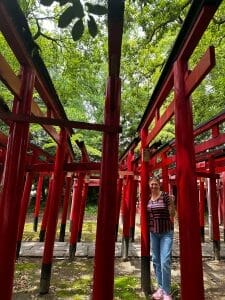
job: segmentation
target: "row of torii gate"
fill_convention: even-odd
[[[164,191],[177,187],[176,194],[179,226],[181,286],[181,299],[204,299],[204,291],[201,244],[203,238],[204,220],[205,190],[207,190],[212,223],[212,238],[216,257],[219,258],[220,241],[219,222],[224,219],[224,209],[218,215],[218,198],[223,209],[225,188],[218,188],[219,182],[225,185],[224,152],[225,134],[220,130],[225,118],[224,112],[193,130],[192,112],[190,95],[215,65],[215,49],[210,46],[193,70],[188,70],[188,61],[209,23],[222,1],[216,0],[193,1],[184,23],[164,68],[137,130],[139,135],[119,159],[118,153],[120,126],[120,103],[121,81],[119,76],[123,25],[124,1],[118,0],[108,0],[108,48],[109,68],[105,101],[104,124],[92,124],[68,120],[53,85],[48,72],[34,44],[24,16],[17,3],[11,0],[1,0],[0,5],[0,29],[21,67],[20,75],[16,74],[0,51],[0,77],[2,82],[14,97],[12,111],[1,100],[0,109],[0,117],[9,127],[9,135],[0,134],[1,191],[0,204],[0,283],[1,299],[11,299],[12,295],[15,258],[19,256],[19,252],[30,194],[31,186],[35,176],[39,178],[37,187],[36,218],[39,210],[40,191],[45,174],[50,177],[47,201],[41,228],[40,239],[45,241],[41,269],[40,294],[48,293],[50,285],[53,253],[59,207],[63,189],[65,190],[61,223],[60,239],[64,239],[67,212],[72,179],[76,182],[71,213],[72,224],[70,242],[70,259],[74,257],[82,226],[86,195],[89,184],[94,181],[93,174],[99,173],[100,185],[100,192],[98,204],[96,243],[92,299],[97,300],[113,299],[114,279],[114,257],[120,208],[122,205],[123,221],[123,256],[127,256],[131,229],[134,234],[137,187],[140,181],[141,243],[141,283],[143,291],[147,296],[151,291],[149,237],[146,216],[146,205],[149,195],[148,184],[149,176],[156,171],[161,173]],[[70,138],[74,128],[99,131],[103,133],[102,158],[101,163],[91,162],[83,142],[77,142],[82,158],[80,162],[75,161]],[[29,123],[39,123],[58,145],[54,157],[29,142]],[[174,116],[175,140],[157,148],[153,141],[161,130]],[[211,131],[211,137],[206,141],[196,144],[194,138],[207,131]],[[160,109],[173,88],[175,96],[161,115]],[[45,114],[32,97],[36,91],[46,108]],[[137,158],[134,154],[139,144],[142,154]],[[207,178],[207,189],[205,187],[203,178]],[[58,126],[60,130],[56,131],[54,126]]]

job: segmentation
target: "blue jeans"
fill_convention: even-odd
[[[160,233],[150,233],[150,240],[152,255],[152,260],[155,273],[158,284],[158,286],[164,290],[167,294],[170,294],[171,290],[171,257],[173,241],[173,231],[169,231],[169,232],[158,234]]]

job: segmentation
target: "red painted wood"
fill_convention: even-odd
[[[148,127],[152,121],[155,116],[155,109],[156,111],[157,107],[161,107],[162,104],[168,95],[173,86],[173,70],[171,70],[171,71],[166,79],[164,84],[162,88],[159,92],[156,99],[153,104],[151,110],[148,115],[147,115],[142,127],[143,128],[148,128]],[[147,142],[146,140],[146,145],[144,145],[145,147],[147,146]]]
[[[65,180],[66,182],[64,198],[62,211],[61,224],[66,224],[67,218],[68,210],[70,199],[71,191],[71,187],[72,177],[70,176],[66,176]]]
[[[201,82],[205,77],[212,69],[215,65],[215,48],[211,45],[207,50],[206,52],[195,67],[192,72],[190,72],[185,82],[185,92],[186,96],[190,96],[191,94],[194,90]]]
[[[99,187],[100,185],[100,179],[95,179],[91,178],[90,180],[89,178],[89,186],[94,186]]]
[[[189,34],[187,39],[186,39],[179,56],[180,59],[188,60],[193,52],[198,43],[207,27],[208,26],[210,21],[215,13],[217,9],[218,4],[215,3],[215,5],[206,5],[202,7],[202,9],[198,15],[197,20],[195,20],[194,26]]]
[[[76,163],[72,162],[64,165],[64,170],[68,172],[83,171],[94,171],[94,172],[98,171],[100,172],[101,167],[101,163],[95,162],[82,162]]]
[[[175,62],[174,69],[175,106],[175,122],[176,144],[176,178],[178,190],[178,206],[179,226],[181,277],[181,294],[182,300],[197,299],[204,299],[203,274],[202,266],[201,245],[199,230],[200,226],[199,221],[199,216],[198,197],[195,170],[195,157],[193,141],[193,126],[191,104],[190,100],[185,95],[185,75],[187,71],[187,67],[185,62],[180,60]]]
[[[77,139],[76,143],[80,150],[82,155],[82,161],[85,162],[90,162],[90,159],[85,145],[83,141],[78,141]]]
[[[212,227],[213,237],[213,241],[220,241],[219,221],[218,214],[218,200],[216,182],[216,178],[210,178],[210,196],[211,204],[212,222]],[[214,173],[215,172],[214,165],[214,160],[212,156],[209,161],[209,166],[210,172]]]
[[[146,256],[150,255],[149,234],[147,220],[147,202],[148,204],[150,190],[149,189],[149,166],[148,162],[149,160],[149,156],[145,154],[145,150],[144,150],[143,146],[142,147],[141,168],[141,172],[140,176],[141,180],[141,200],[140,198],[141,204],[141,254],[142,256]],[[144,146],[147,134],[147,130],[143,129],[141,135],[141,141]]]
[[[80,214],[78,228],[78,242],[81,237],[82,229],[84,220],[85,210],[87,199],[89,185],[88,180],[85,179],[85,180],[82,192],[82,199],[81,203]]]
[[[133,178],[132,184],[131,195],[131,199],[130,216],[130,228],[134,228],[135,230],[135,226],[136,220],[135,222],[136,217],[136,213],[137,199],[137,192],[138,184],[138,180],[137,178]]]
[[[39,294],[45,294],[49,292],[51,277],[52,261],[53,257],[53,253],[56,231],[60,203],[62,199],[62,194],[65,177],[65,174],[63,170],[63,166],[67,158],[67,140],[68,138],[66,129],[61,129],[60,134],[60,139],[57,148],[54,169],[52,188],[51,194],[50,196],[49,211],[44,249],[41,272]]]
[[[218,7],[217,3],[214,5],[204,5],[199,13],[191,31],[189,33],[183,45],[177,58],[184,58],[188,60],[195,48],[203,34],[209,23],[211,19],[215,13]],[[152,104],[149,111],[142,123],[142,128],[148,127],[152,121],[155,116],[155,112],[157,108],[161,107],[162,104],[168,95],[172,88],[173,84],[173,70],[170,70],[164,81],[163,85],[159,92],[156,95],[155,99],[151,99]]]
[[[146,129],[142,129],[141,134],[141,163],[140,184],[141,192],[140,199],[141,215],[140,219],[141,227],[141,258],[143,262],[141,270],[141,280],[142,290],[146,293],[150,292],[151,290],[150,264],[150,249],[149,230],[147,220],[147,205],[149,198],[150,191],[149,188],[149,151],[145,150],[144,146],[146,142],[148,130]]]
[[[197,153],[202,152],[215,147],[220,145],[224,144],[225,140],[225,133],[221,133],[220,135],[212,139],[210,139],[206,141],[202,142],[202,143],[195,146],[195,152]]]
[[[223,192],[223,217],[224,223],[223,221],[224,235],[225,233],[225,172],[222,173],[222,178]],[[224,236],[224,242],[225,240],[225,234]]]
[[[73,245],[77,243],[79,227],[79,221],[81,214],[82,195],[82,190],[83,192],[85,174],[84,173],[80,173],[78,176],[77,186],[75,189],[75,193],[73,201],[73,207],[71,225],[72,223],[71,230],[70,241],[70,245]]]
[[[24,183],[25,171],[25,165],[26,153],[29,135],[29,128],[28,124],[11,123],[9,135],[3,177],[1,185],[2,191],[0,201],[0,217],[1,221],[0,232],[0,282],[1,298],[6,300],[11,299],[12,293],[13,281],[14,265],[16,252],[17,236],[18,230],[19,214]],[[23,68],[22,73],[22,82],[20,94],[20,101],[16,96],[14,100],[13,107],[14,113],[25,113],[30,114],[34,82],[35,77],[33,71],[27,68]]]
[[[155,122],[157,122],[160,118],[160,111],[158,107],[157,107],[155,111]]]
[[[65,176],[63,170],[63,166],[65,161],[66,155],[66,149],[67,133],[63,128],[60,133],[60,142],[57,148],[54,170],[52,186],[51,194],[50,195],[49,212],[47,225],[46,236],[42,261],[42,265],[45,264],[51,264],[53,255],[53,251],[55,238],[59,207],[61,199],[64,180]]]
[[[205,225],[205,194],[204,179],[202,178],[200,178],[199,183],[199,209],[200,223],[200,227],[204,227]]]
[[[81,129],[98,131],[107,132],[121,132],[121,127],[115,127],[109,126],[102,124],[95,124],[89,123],[70,120],[51,118],[35,116],[28,116],[24,114],[17,114],[19,115],[10,112],[6,112],[0,111],[0,118],[3,120],[9,121],[13,121],[27,123],[36,123],[42,125],[51,125],[63,127],[68,128],[74,128]],[[58,142],[58,137],[57,140]]]
[[[72,199],[71,203],[70,214],[70,223],[72,227],[72,221],[74,218],[73,213],[74,215],[74,207],[75,203],[76,191],[78,185],[77,184],[77,178],[74,178],[73,185]]]
[[[117,239],[119,224],[120,212],[122,195],[123,187],[123,178],[121,177],[119,177],[117,181],[117,188],[116,205],[116,237]]]
[[[114,258],[115,254],[116,226],[116,209],[118,166],[118,154],[119,136],[115,133],[104,133],[103,138],[103,152],[101,168],[101,185],[99,197],[96,242],[94,275],[93,294],[93,300],[106,300],[104,299],[113,300],[114,281]],[[115,126],[119,124],[120,108],[120,104],[121,82],[119,78],[110,77],[108,81],[105,108],[105,124]]]
[[[157,135],[168,122],[172,117],[174,113],[174,101],[172,101],[167,108],[163,114],[157,121],[154,128],[150,131],[146,140],[146,145],[148,145]]]
[[[212,132],[212,138],[216,138],[220,133],[219,126],[219,124],[217,124],[213,126],[211,130]]]
[[[195,127],[194,135],[195,137],[206,131],[210,130],[214,125],[218,125],[224,122],[225,120],[225,113],[223,110],[221,113],[215,116],[211,119],[203,124],[200,124],[196,129]]]
[[[190,95],[193,90],[197,87],[204,78],[210,71],[215,65],[215,52],[214,47],[209,47],[205,54],[199,62],[195,68],[188,76],[185,83],[185,90],[186,96]],[[174,113],[174,100],[172,100],[168,107],[166,109],[164,113],[160,118],[157,106],[156,109],[157,112],[156,117],[156,121],[155,125],[149,134],[146,143],[149,144],[156,136],[168,122],[170,120]],[[166,91],[164,96],[168,94],[168,90],[166,88],[172,87],[169,85],[165,87]]]
[[[131,199],[132,187],[133,181],[133,177],[132,175],[128,175],[127,177],[126,175],[126,191],[125,196],[123,200],[123,211],[122,209],[123,215],[123,238],[128,238],[130,234],[130,217]],[[127,169],[128,171],[132,171],[132,161],[134,157],[134,153],[130,151],[128,154],[127,159]]]
[[[48,193],[45,205],[43,216],[42,218],[41,229],[40,231],[44,233],[45,235],[46,231],[48,218],[49,214],[50,206],[50,202],[52,190],[53,182],[53,178],[50,178],[49,180]]]
[[[38,181],[36,196],[35,204],[34,217],[38,217],[39,215],[40,209],[40,205],[42,194],[42,189],[44,176],[42,175],[40,175]]]
[[[63,168],[65,172],[87,171],[100,172],[101,164],[102,163],[94,162],[78,162],[80,163],[74,162],[69,162],[64,164]],[[28,171],[32,170],[32,171],[37,173],[44,172],[50,173],[53,172],[54,168],[54,164],[53,163],[45,162],[34,163],[32,166],[32,168],[28,167],[27,170]]]
[[[220,180],[217,181],[217,185],[218,201],[218,215],[219,225],[223,224],[223,190],[222,181],[220,177]]]
[[[168,169],[167,165],[164,165],[163,163],[162,172],[162,177],[163,181],[162,186],[163,186],[163,190],[168,193],[169,191],[169,184]],[[162,162],[164,162],[164,158],[166,158],[166,153],[163,153],[162,158]]]
[[[20,242],[22,241],[23,232],[26,219],[26,215],[29,202],[30,198],[30,193],[34,176],[34,174],[32,173],[27,173],[26,175],[26,179],[24,187],[23,194],[21,202],[20,214],[19,221],[18,232],[17,241]]]

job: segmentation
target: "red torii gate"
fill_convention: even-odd
[[[0,286],[3,298],[7,300],[11,298],[18,223],[20,200],[22,195],[23,179],[25,171],[26,145],[28,141],[29,123],[40,123],[58,144],[55,160],[54,164],[42,163],[36,166],[32,171],[39,172],[53,172],[53,179],[51,185],[51,192],[49,200],[49,209],[44,254],[42,264],[40,288],[40,293],[47,293],[50,285],[52,258],[59,202],[64,180],[64,172],[71,171],[90,171],[94,169],[99,169],[99,165],[88,162],[80,163],[67,162],[67,157],[73,158],[73,152],[68,139],[74,127],[104,132],[103,143],[103,157],[101,165],[102,177],[97,232],[93,295],[93,299],[113,299],[113,293],[116,213],[116,180],[118,172],[118,137],[120,130],[119,122],[120,110],[120,80],[119,75],[123,22],[124,2],[120,0],[108,2],[109,44],[109,76],[106,95],[105,118],[104,124],[91,124],[73,121],[69,121],[66,116],[52,84],[49,76],[38,53],[33,49],[34,45],[26,21],[17,3],[2,0],[0,4],[1,15],[0,28],[16,56],[22,67],[21,79],[15,75],[3,57],[1,55],[1,78],[5,84],[15,96],[13,112],[0,111],[1,118],[7,122],[11,122],[9,140],[7,147],[0,203],[2,224],[0,231],[1,244],[0,249]],[[46,117],[32,99],[34,86],[46,104],[48,113]],[[61,130],[59,135],[51,125],[61,126]],[[10,226],[10,218],[14,219],[14,226]],[[20,160],[16,159],[19,151]],[[104,287],[101,286],[104,279]],[[16,199],[12,203],[11,199]]]
[[[188,60],[218,7],[221,1],[194,1],[186,18],[184,24],[165,67],[144,115],[138,128],[142,151],[141,164],[141,233],[142,287],[145,293],[149,294],[151,290],[150,283],[150,254],[146,210],[148,198],[149,155],[148,146],[151,142],[170,119],[175,115],[176,154],[176,180],[179,187],[178,194],[178,214],[181,216],[179,224],[181,268],[181,291],[182,299],[204,299],[204,295],[200,236],[199,231],[195,228],[199,228],[197,184],[196,183],[194,142],[191,103],[189,98],[192,92],[215,64],[213,47],[210,47],[193,71],[189,71],[187,67]],[[160,116],[160,108],[173,87],[174,87],[174,98],[168,106],[162,116]],[[155,118],[155,124],[149,133],[148,127]],[[168,185],[167,175],[167,170],[165,170],[164,179],[164,185],[166,179]],[[163,187],[168,189],[168,186]]]
[[[15,96],[15,102],[13,113],[1,113],[1,119],[12,121],[10,139],[6,156],[3,190],[0,205],[4,227],[0,230],[0,239],[8,244],[0,246],[0,273],[0,287],[4,294],[4,299],[10,299],[12,287],[16,241],[16,229],[9,226],[7,218],[11,217],[11,210],[15,209],[15,224],[18,224],[18,208],[23,185],[21,181],[25,172],[25,145],[28,141],[28,123],[40,123],[54,137],[58,144],[55,165],[48,165],[49,170],[54,171],[51,199],[55,198],[55,203],[50,201],[51,212],[42,266],[41,285],[41,293],[48,292],[51,274],[52,255],[57,215],[57,207],[62,186],[64,171],[75,168],[79,171],[83,168],[90,171],[93,167],[93,163],[66,163],[67,155],[73,155],[67,139],[73,127],[103,131],[104,135],[103,146],[103,157],[101,167],[101,188],[99,206],[94,277],[93,300],[113,299],[114,262],[116,215],[116,187],[118,171],[118,135],[119,131],[120,83],[119,76],[124,4],[122,0],[109,1],[109,77],[106,96],[105,119],[104,124],[87,124],[67,120],[63,110],[59,103],[54,103],[55,95],[49,87],[39,71],[34,74],[33,70],[37,68],[33,63],[22,40],[10,18],[10,8],[5,0],[0,3],[1,17],[0,28],[9,38],[10,43],[22,66],[26,62],[28,67],[24,68],[21,82],[11,71],[6,63],[2,64],[4,81]],[[194,77],[195,71],[188,75],[186,68],[187,61],[221,1],[194,1],[184,27],[191,28],[191,32],[187,31],[176,55],[172,52],[172,59],[176,58],[175,68],[171,67],[169,71],[162,80],[161,92],[151,99],[154,104],[150,113],[148,107],[139,128],[142,145],[142,167],[141,171],[142,203],[141,211],[142,231],[142,287],[146,293],[150,293],[149,250],[146,219],[146,206],[149,165],[148,160],[145,156],[145,150],[153,137],[148,132],[148,126],[156,115],[155,135],[169,120],[174,112],[176,117],[176,131],[177,165],[178,181],[184,189],[180,194],[179,212],[184,218],[180,229],[182,233],[181,244],[181,256],[185,258],[181,265],[182,283],[182,299],[190,298],[190,294],[203,300],[202,268],[200,257],[200,244],[196,233],[192,237],[195,243],[196,256],[194,261],[197,271],[191,279],[187,278],[194,272],[185,271],[188,259],[192,259],[190,252],[186,251],[187,245],[190,241],[185,234],[185,228],[190,218],[186,210],[188,194],[187,187],[194,193],[196,199],[196,187],[194,170],[195,166],[193,146],[193,132],[188,96],[212,66],[214,63],[209,63],[196,82]],[[168,110],[169,116],[165,116],[164,120],[159,114],[159,108],[174,84],[176,89],[174,102]],[[32,101],[32,96],[34,85],[46,102],[48,109],[48,117],[43,116],[40,110]],[[185,149],[189,150],[183,155],[182,148],[187,141],[183,140],[182,134],[183,126],[181,116],[187,118],[190,145]],[[189,179],[186,183],[183,179],[183,171],[181,162],[184,158],[192,163],[184,170]],[[18,164],[16,172],[16,191],[13,191],[15,181],[11,182],[15,163]],[[21,161],[16,162],[15,147],[20,146]],[[195,213],[194,226],[198,224],[196,201],[192,201]],[[50,125],[57,125],[62,128],[59,137]],[[21,99],[27,99],[28,106],[23,106]],[[8,228],[11,234],[9,240],[5,234]],[[16,200],[14,204],[7,200],[15,197]],[[30,109],[33,109],[34,116],[30,115]],[[12,251],[7,252],[9,243]],[[3,260],[9,262],[8,267]],[[13,140],[16,134],[17,140]],[[38,168],[47,167],[42,165]],[[2,270],[8,271],[3,274]],[[197,278],[196,283],[192,280]]]
[[[224,148],[225,140],[225,133],[220,129],[220,125],[225,122],[225,111],[223,111],[208,121],[195,127],[194,134],[195,139],[204,132],[212,132],[208,139],[201,142],[195,142],[196,177],[198,177],[199,200],[200,226],[199,228],[202,235],[202,242],[204,242],[204,217],[205,209],[204,205],[205,197],[205,190],[203,178],[208,178],[214,187],[210,189],[210,195],[211,211],[208,213],[212,214],[212,224],[208,223],[209,227],[212,225],[212,235],[214,257],[219,260],[220,256],[220,239],[218,213],[218,207],[217,191],[222,199],[221,198],[222,213],[221,218],[225,221],[224,214],[224,207],[225,200],[224,195],[225,187],[224,182],[225,160]],[[176,185],[176,168],[175,141],[173,140],[163,145],[159,142],[153,143],[146,151],[151,153],[147,160],[151,173],[159,172],[160,169],[162,178],[163,176],[163,170],[166,170],[163,179],[163,187],[165,178],[167,179],[167,184]],[[140,157],[133,158],[132,162],[135,162],[139,165],[138,170],[129,171],[130,161],[128,165],[130,151],[136,150],[140,139],[136,138],[122,156],[120,157],[121,175],[125,177],[127,175],[135,177],[140,175]],[[223,187],[221,191],[218,185],[216,193],[215,189],[215,180],[221,178],[223,183]],[[126,196],[129,198],[129,205],[134,202],[132,198],[132,194]],[[209,160],[213,160],[214,170],[210,169],[210,165]],[[129,210],[129,215],[125,223],[126,225],[132,212]],[[216,137],[213,133],[216,131]],[[122,188],[126,188],[125,184]]]
[[[95,261],[93,293],[93,300],[113,299],[114,275],[114,263],[116,232],[116,206],[118,167],[118,154],[119,138],[118,133],[104,133],[103,138],[103,152],[101,170],[101,182],[98,213],[96,242]],[[119,77],[120,71],[120,61],[123,26],[124,1],[108,1],[108,24],[109,46],[109,77],[106,91],[105,114],[104,123],[113,128],[118,127],[120,122],[120,104],[121,82]]]
[[[176,155],[176,180],[179,187],[177,192],[178,198],[179,231],[180,243],[181,283],[181,295],[182,299],[188,299],[193,298],[204,299],[204,294],[201,251],[201,242],[199,232],[196,228],[199,228],[197,183],[196,185],[193,127],[191,104],[189,97],[191,93],[214,65],[214,58],[211,47],[206,55],[207,59],[203,58],[192,72],[188,71],[187,65],[188,60],[209,23],[219,4],[219,1],[213,4],[206,1],[200,1],[199,11],[194,17],[194,21],[185,39],[172,63],[159,92],[155,97],[151,110],[147,110],[147,112],[139,127],[139,132],[141,132],[142,148],[142,152],[146,148],[151,141],[167,122],[168,122],[174,113],[175,117]],[[145,172],[141,178],[143,184],[143,188],[141,196],[142,213],[142,235],[148,236],[147,232],[146,215],[146,207],[148,198],[147,187],[147,179],[148,173],[145,166]],[[162,117],[160,117],[159,109],[169,93],[174,85],[174,99],[166,110]],[[149,245],[147,236],[142,243],[142,257],[146,259],[149,255]],[[148,128],[154,117],[156,121],[154,129],[148,134]],[[147,164],[142,157],[143,165]]]

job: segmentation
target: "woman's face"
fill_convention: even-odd
[[[158,181],[153,179],[153,180],[150,181],[149,186],[150,184],[150,188],[152,191],[156,191],[160,190],[160,185]]]

